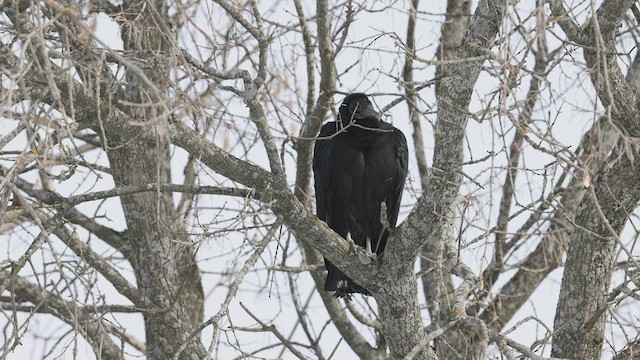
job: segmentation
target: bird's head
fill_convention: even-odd
[[[346,127],[352,123],[368,128],[379,128],[379,115],[365,94],[361,93],[353,93],[344,98],[339,110],[339,116],[343,127]]]

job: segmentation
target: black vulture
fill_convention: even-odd
[[[339,118],[337,122],[329,122],[322,127],[315,144],[313,164],[317,210],[317,216],[342,237],[366,249],[374,259],[384,251],[389,232],[380,220],[381,204],[385,202],[388,226],[396,226],[403,188],[407,173],[408,150],[406,140],[402,132],[390,124],[380,120],[378,114],[365,94],[353,93],[345,98],[339,109]],[[324,287],[324,291],[335,291],[335,297],[343,297],[353,293],[360,293],[370,295],[366,289],[355,283],[329,261],[325,257],[325,265],[328,272]]]

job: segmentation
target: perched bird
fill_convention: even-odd
[[[395,227],[399,210],[404,183],[407,175],[408,150],[406,140],[402,132],[390,124],[380,120],[378,114],[365,94],[353,92],[344,99],[339,109],[339,119],[335,122],[329,122],[323,126],[315,143],[313,165],[317,211],[317,216],[342,237],[364,247],[369,255],[374,259],[383,252],[389,235],[387,227]],[[340,270],[325,258],[325,265],[328,272],[324,287],[324,291],[335,291],[335,297],[343,297],[353,293],[360,293],[370,295],[366,289],[355,283]],[[386,206],[386,221],[381,221],[381,209],[383,202]]]

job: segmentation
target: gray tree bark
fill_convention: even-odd
[[[609,163],[594,179],[585,197],[578,208],[575,221],[577,225],[569,234],[570,238],[560,296],[556,313],[552,356],[575,359],[601,359],[605,319],[605,313],[608,307],[608,295],[611,275],[615,265],[615,258],[619,243],[619,234],[626,223],[628,217],[640,199],[640,184],[637,180],[638,170],[631,162],[626,154],[615,151],[610,158]]]
[[[604,168],[595,175],[592,183],[586,182],[587,193],[577,209],[575,223],[570,233],[564,274],[554,323],[556,330],[553,341],[552,355],[575,359],[601,359],[604,337],[605,314],[608,307],[608,295],[612,272],[615,266],[615,256],[620,244],[619,235],[640,198],[640,193],[637,182],[638,172],[633,161],[636,151],[629,147],[629,139],[625,137],[618,142],[618,148],[610,154]],[[579,32],[576,22],[566,21],[559,23],[570,37],[584,45],[584,58],[591,71],[589,72],[599,98],[606,107],[611,120],[623,134],[638,136],[637,119],[639,112],[637,97],[638,92],[634,91],[633,82],[626,80],[614,57],[616,33],[624,13],[633,5],[634,1],[604,1],[596,11],[597,17],[592,18]],[[566,13],[559,2],[551,2],[552,12],[557,16]]]
[[[183,343],[185,338],[203,321],[203,295],[199,271],[183,224],[174,209],[171,197],[154,192],[139,194],[122,196],[123,209],[127,223],[127,238],[130,242],[131,252],[129,258],[135,271],[138,289],[157,306],[157,310],[144,311],[147,345],[147,359],[164,359],[171,356]],[[108,151],[112,170],[117,184],[122,185],[141,184],[158,182],[158,164],[167,164],[166,160],[159,162],[159,149],[150,143],[138,143],[130,138],[125,142],[119,142],[117,137],[110,137],[112,144],[119,149]],[[183,358],[200,359],[204,354],[204,350],[199,343],[193,342],[183,354]]]
[[[144,311],[148,359],[170,359],[183,344],[187,335],[202,323],[204,297],[199,271],[184,223],[174,207],[171,192],[148,192],[122,196],[121,201],[127,225],[127,236],[131,250],[128,258],[135,272],[138,289],[158,307],[154,311]],[[163,24],[168,24],[167,2],[125,1],[123,5],[125,16],[122,20],[123,31],[122,36],[125,49],[150,60],[151,67],[141,73],[133,69],[127,70],[126,101],[131,102],[130,113],[133,118],[139,119],[154,138],[153,142],[139,140],[139,130],[134,127],[125,132],[105,132],[103,146],[107,153],[116,186],[123,186],[155,183],[162,184],[171,183],[170,151],[167,133],[169,110],[161,104],[167,101],[166,92],[169,86],[168,70],[161,70],[168,65],[161,60],[173,50],[173,36]],[[205,356],[204,347],[197,341],[191,341],[180,358],[189,359],[199,359]]]

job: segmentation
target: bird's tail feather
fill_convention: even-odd
[[[367,295],[370,295],[369,291],[354,282],[349,278],[339,269],[327,260],[325,258],[325,264],[328,271],[324,287],[324,291],[334,291],[334,297],[344,297],[354,293],[359,293]]]

